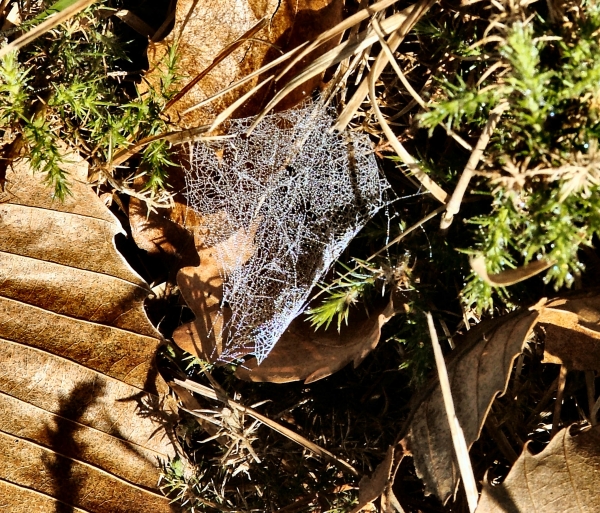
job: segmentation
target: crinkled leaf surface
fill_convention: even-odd
[[[463,430],[468,448],[478,437],[494,397],[505,390],[514,360],[521,350],[539,315],[539,311],[525,311],[484,322],[468,332],[464,340],[460,341],[447,366],[457,418]],[[424,481],[426,492],[446,501],[455,491],[459,481],[459,470],[439,383],[435,382],[416,410],[405,442],[408,449],[412,452],[417,473]]]
[[[497,487],[485,482],[476,513],[597,513],[600,509],[600,425],[586,431],[573,437],[567,428],[559,432],[542,452],[533,456],[526,447],[503,483]]]
[[[157,489],[159,471],[157,462],[175,454],[163,425],[169,414],[159,407],[167,388],[155,371],[154,356],[161,339],[146,317],[142,303],[148,292],[147,284],[132,270],[115,248],[114,236],[123,229],[86,183],[72,178],[72,196],[62,202],[53,200],[50,189],[22,163],[7,174],[6,188],[0,199],[0,511],[29,512],[81,511],[98,513],[167,512],[173,509]]]
[[[494,398],[505,391],[515,357],[519,354],[532,329],[538,325],[545,333],[545,358],[547,362],[564,363],[571,369],[584,370],[598,370],[600,366],[600,297],[596,290],[584,294],[563,299],[559,298],[513,314],[483,322],[467,333],[449,359],[448,370],[456,412],[469,447],[477,440]],[[459,481],[459,473],[441,393],[437,382],[431,386],[424,399],[417,407],[405,442],[408,449],[413,453],[415,466],[420,477],[424,480],[426,491],[445,501],[454,493]]]

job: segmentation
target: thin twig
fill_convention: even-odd
[[[447,205],[446,212],[441,220],[440,227],[441,230],[447,230],[452,222],[454,215],[458,213],[469,183],[475,172],[479,162],[494,130],[503,113],[508,107],[508,103],[501,103],[492,111],[484,129],[465,167],[457,185]]]
[[[475,512],[478,500],[478,493],[465,438],[462,429],[456,416],[446,366],[433,321],[431,313],[427,311],[426,315],[431,339],[440,382],[440,387],[443,398],[459,468],[464,485],[470,512]]]
[[[559,430],[560,421],[560,417],[561,413],[567,374],[568,371],[566,365],[561,365],[560,370],[558,381],[557,391],[552,424],[551,437],[552,439]]]

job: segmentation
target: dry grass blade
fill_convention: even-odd
[[[208,126],[203,126],[185,130],[166,133],[145,138],[139,141],[128,148],[121,150],[115,154],[109,165],[109,170],[122,164],[132,156],[139,152],[145,146],[155,141],[162,140],[174,145],[177,145],[198,140],[204,133],[208,132]]]
[[[383,50],[400,80],[413,99],[410,103],[414,106],[417,104],[423,109],[427,110],[426,104],[419,94],[412,86],[402,71],[394,55],[387,42],[385,41],[379,22],[374,18],[372,22],[373,27],[379,38]],[[462,146],[469,151],[473,151],[472,146],[448,127],[444,125],[445,131]]]
[[[274,97],[258,116],[249,130],[249,132],[287,95],[305,82],[318,75],[324,72],[332,66],[339,63],[344,60],[353,55],[361,52],[378,41],[378,37],[372,28],[359,33],[355,38],[344,42],[324,54],[316,59],[301,72],[289,81]],[[412,12],[413,8],[412,6],[403,11],[393,15],[381,22],[381,27],[382,31],[386,36],[390,35],[403,26],[408,18],[408,14]]]
[[[449,379],[444,359],[438,339],[431,313],[426,314],[431,339],[440,382],[440,386],[444,402],[445,408],[460,471],[465,488],[469,509],[472,513],[477,509],[478,493],[472,467],[464,434],[457,418],[452,397]]]
[[[279,433],[309,450],[318,456],[336,463],[343,469],[355,476],[359,475],[358,471],[351,465],[335,456],[334,454],[324,449],[291,430],[257,412],[251,408],[241,405],[217,392],[213,389],[189,380],[184,380],[174,379],[175,384],[194,392],[198,393],[209,399],[225,402],[230,408],[234,408],[247,414]],[[210,374],[206,373],[207,377]]]
[[[163,112],[167,111],[202,79],[216,67],[220,63],[251,38],[252,38],[267,25],[268,17],[264,17],[237,39],[220,52],[214,59],[210,65],[202,71],[176,94],[165,106]]]
[[[393,132],[383,115],[377,103],[375,88],[375,74],[370,74],[368,78],[371,103],[376,116],[390,144],[403,162],[409,169],[412,176],[418,180],[438,201],[445,204],[449,195],[422,170],[417,162],[408,152],[400,142]]]
[[[334,129],[341,131],[344,130],[353,118],[367,96],[369,89],[369,80],[376,81],[388,62],[387,53],[383,52],[379,54],[368,75],[362,82],[340,115]],[[393,53],[413,27],[435,2],[435,0],[423,0],[403,10],[400,14],[404,15],[404,21],[397,27],[387,43],[390,50]],[[385,35],[389,35],[389,32],[382,30]],[[380,24],[382,29],[385,21]]]
[[[466,165],[450,200],[447,205],[446,212],[441,220],[440,227],[443,230],[447,230],[452,222],[453,216],[459,212],[461,203],[470,181],[473,175],[494,130],[504,111],[506,111],[509,107],[508,103],[502,103],[492,111],[490,116]]]
[[[209,133],[216,129],[219,125],[225,121],[240,107],[246,103],[248,99],[254,95],[257,91],[273,79],[272,75],[255,86],[249,91],[243,95],[234,102],[228,107],[221,112],[219,114],[215,119],[209,129]]]
[[[481,256],[470,259],[470,264],[473,271],[484,281],[490,285],[496,287],[513,285],[536,275],[552,266],[555,262],[545,259],[537,260],[516,269],[511,269],[494,274],[488,274],[486,267],[485,258]]]
[[[43,22],[35,27],[12,42],[0,49],[0,59],[12,51],[16,51],[33,41],[45,33],[68,20],[83,10],[96,2],[96,0],[77,0],[74,4],[55,14],[50,16]]]
[[[560,428],[560,417],[561,413],[567,374],[568,370],[565,365],[561,365],[560,370],[558,383],[552,423],[552,429],[550,435],[552,439],[558,432]]]
[[[363,21],[395,3],[399,0],[383,0],[359,11],[334,27],[324,32],[317,38],[290,63],[286,67],[276,78],[277,81],[286,74],[291,68],[319,46],[349,29],[356,26]]]

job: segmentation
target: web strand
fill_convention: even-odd
[[[186,173],[187,197],[190,206],[204,216],[216,220],[208,227],[205,244],[213,247],[236,234],[245,234],[252,249],[251,253],[222,243],[217,249],[217,258],[224,270],[223,304],[231,309],[231,316],[223,328],[223,351],[219,359],[230,360],[249,353],[254,354],[260,363],[266,357],[293,319],[305,309],[312,288],[371,217],[390,200],[392,190],[380,173],[367,137],[348,132],[330,133],[335,120],[329,112],[315,104],[308,104],[302,108],[267,116],[248,137],[244,136],[253,119],[234,120],[229,123],[227,139],[195,144],[191,167]]]

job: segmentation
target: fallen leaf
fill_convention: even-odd
[[[447,367],[456,413],[468,447],[477,439],[494,398],[505,391],[514,360],[521,351],[540,314],[538,309],[515,312],[507,316],[483,322],[468,332],[462,340],[456,340],[457,349],[452,353]],[[403,445],[412,453],[417,474],[424,482],[426,494],[435,494],[443,503],[455,492],[459,482],[459,472],[439,382],[435,380],[419,402]]]
[[[177,282],[183,297],[195,316],[195,320],[176,329],[172,337],[177,345],[188,352],[208,361],[217,361],[223,350],[223,340],[228,339],[225,330],[232,311],[221,303],[223,296],[223,277],[237,265],[241,265],[251,257],[255,250],[252,243],[256,229],[247,232],[243,229],[231,235],[216,247],[205,247],[206,226],[218,224],[208,218],[204,221],[197,217],[193,233],[200,264],[194,267],[186,267],[180,270],[177,276]]]
[[[394,448],[390,446],[383,461],[376,468],[371,477],[364,476],[360,481],[359,486],[359,503],[350,513],[358,513],[363,510],[366,506],[374,501],[382,495],[389,483],[394,459]]]
[[[154,356],[161,339],[144,314],[143,301],[150,290],[116,250],[114,238],[123,229],[87,184],[72,176],[72,195],[62,202],[53,199],[51,190],[43,183],[43,176],[34,175],[23,161],[7,172],[6,189],[0,196],[0,446],[0,508],[4,511],[27,511],[53,512],[65,509],[98,513],[171,512],[169,502],[157,489],[159,473],[158,462],[175,454],[164,427],[170,413],[160,408],[168,389],[155,370]]]
[[[538,323],[545,331],[544,344],[544,363],[552,363],[563,364],[570,370],[592,370],[600,371],[600,295],[596,291],[577,297],[573,297],[551,301],[542,311]]]
[[[343,0],[222,0],[207,2],[200,2],[193,0],[177,1],[174,29],[163,41],[151,43],[148,49],[148,57],[151,71],[146,78],[151,84],[158,85],[163,60],[170,46],[177,43],[182,84],[187,84],[214,62],[217,57],[263,18],[268,19],[268,25],[224,58],[207,74],[168,111],[175,122],[184,128],[211,123],[217,113],[221,112],[265,78],[257,76],[239,88],[198,109],[186,113],[187,110],[215,94],[235,80],[247,75],[286,52],[307,41],[311,41],[323,31],[333,27],[342,20]],[[321,75],[291,95],[284,108],[290,108],[310,96],[311,91],[321,83]],[[256,114],[273,92],[263,91],[261,95],[245,105],[235,116],[242,117]],[[330,45],[324,45],[309,57],[314,58],[329,49]]]
[[[596,370],[600,368],[600,295],[597,290],[582,294],[550,301],[542,300],[533,307],[502,317],[483,322],[466,334],[451,355],[447,366],[456,413],[469,447],[477,440],[494,397],[505,392],[514,359],[521,351],[533,328],[539,325],[545,329],[545,362],[563,363],[571,369],[582,370]],[[459,481],[459,473],[439,384],[436,379],[427,391],[424,398],[417,405],[404,445],[412,452],[417,473],[424,480],[426,492],[435,494],[440,500],[445,501],[455,492]]]
[[[541,453],[532,456],[526,446],[505,480],[501,485],[493,486],[485,480],[476,513],[528,513],[533,512],[556,513],[597,513],[600,509],[600,497],[598,493],[600,486],[600,426],[596,426],[575,436],[570,435],[569,429],[564,429],[558,433]]]
[[[358,312],[350,318],[348,326],[342,326],[340,333],[333,328],[317,331],[302,317],[296,318],[263,362],[259,365],[254,357],[236,370],[236,377],[249,381],[282,383],[301,380],[308,384],[333,374],[352,361],[356,368],[378,344],[381,333],[381,327],[395,315],[394,303],[390,300],[387,305],[378,309],[367,316]]]

